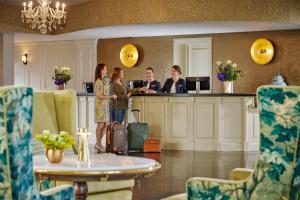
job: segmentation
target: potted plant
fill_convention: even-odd
[[[54,82],[57,87],[58,90],[64,90],[66,87],[67,82],[72,78],[70,77],[72,77],[70,68],[65,66],[55,66],[54,69],[54,76],[52,76],[52,79],[56,81]]]
[[[50,163],[57,163],[61,162],[64,156],[64,149],[70,148],[75,142],[75,141],[71,135],[64,131],[62,131],[58,134],[50,134],[50,131],[44,129],[43,133],[36,136],[36,139],[41,141],[42,142],[45,149],[45,155]]]
[[[218,68],[217,72],[217,76],[218,80],[222,82],[222,92],[227,93],[233,93],[233,81],[237,80],[239,77],[243,76],[242,71],[238,68],[236,63],[234,63],[230,60],[226,60],[225,64],[223,65],[224,64],[220,61],[217,61],[216,64]]]

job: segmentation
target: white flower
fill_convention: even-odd
[[[237,66],[236,62],[235,64],[234,62],[231,66],[234,68],[238,67]]]
[[[50,131],[48,130],[43,130],[42,134],[50,134]]]
[[[232,61],[228,59],[227,61],[226,59],[226,65],[228,65],[232,63]]]
[[[219,68],[222,64],[222,62],[221,61],[217,61],[216,64]]]
[[[60,134],[67,134],[67,132],[65,131],[60,131],[59,135]]]

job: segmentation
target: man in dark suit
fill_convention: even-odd
[[[147,67],[146,70],[146,74],[147,80],[143,82],[145,89],[146,87],[146,93],[155,93],[161,90],[161,87],[160,82],[154,79],[154,71],[152,67]]]

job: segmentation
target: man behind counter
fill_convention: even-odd
[[[152,67],[147,67],[146,70],[146,74],[147,80],[143,83],[145,90],[146,88],[146,93],[155,93],[160,91],[161,89],[161,87],[160,82],[154,79],[154,71]]]

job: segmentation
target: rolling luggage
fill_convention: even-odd
[[[106,152],[110,153],[123,154],[127,154],[128,150],[127,141],[127,134],[126,125],[123,125],[117,122],[111,122],[111,124],[107,126],[106,131]]]
[[[148,136],[148,124],[146,123],[141,123],[139,122],[140,118],[140,110],[136,109],[131,111],[133,112],[137,112],[139,113],[137,122],[133,123],[129,123],[127,128],[128,130],[128,150],[131,151],[143,151],[144,147],[144,140],[146,140]]]
[[[119,153],[126,154],[127,152],[127,144],[126,129],[124,125],[117,123],[119,122],[115,122],[113,123],[107,127],[106,132],[106,152],[115,153]]]

